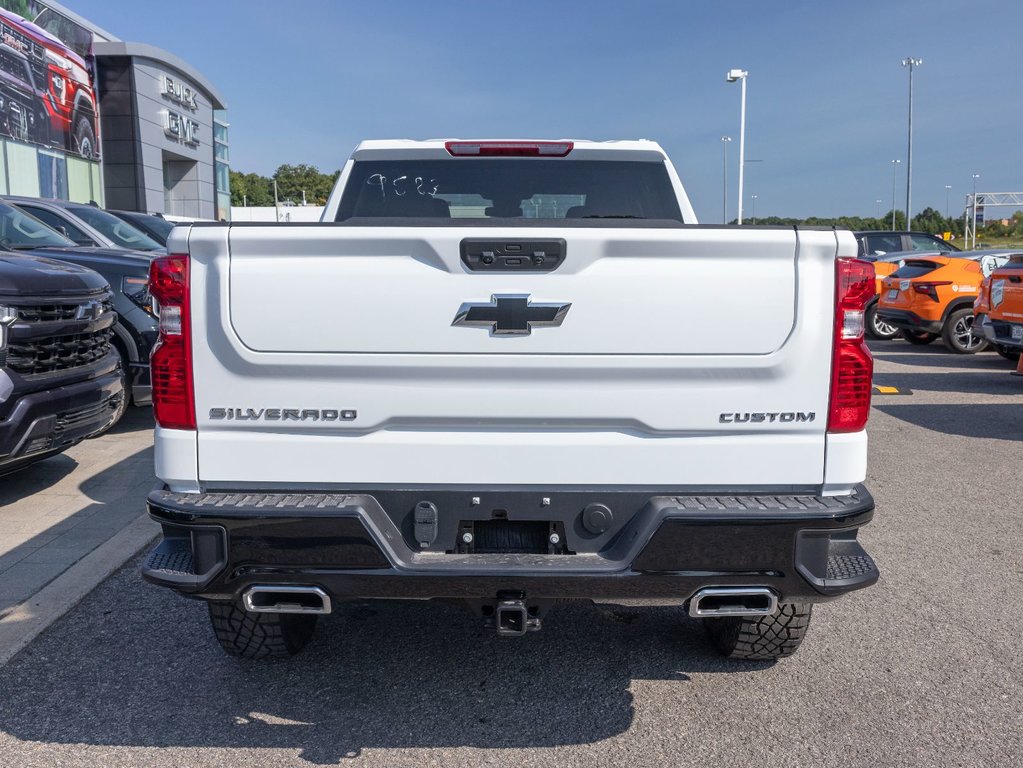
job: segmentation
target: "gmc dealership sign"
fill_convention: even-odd
[[[200,126],[197,121],[170,110],[165,110],[163,117],[163,126],[166,135],[186,145],[194,147],[199,145],[198,133]]]

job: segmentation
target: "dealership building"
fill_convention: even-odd
[[[224,101],[213,84],[198,70],[172,53],[144,43],[123,41],[59,3],[39,0],[0,0],[0,193],[96,203],[104,207],[198,219],[230,219],[228,131]]]

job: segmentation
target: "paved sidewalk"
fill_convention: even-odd
[[[100,580],[130,557],[144,541],[157,532],[157,526],[145,522],[144,500],[153,483],[153,419],[149,408],[131,408],[118,427],[101,437],[83,442],[66,452],[0,479],[0,646],[8,641],[4,626],[33,614],[20,606],[74,566],[83,572],[97,572],[96,564],[83,568],[90,555],[102,557]],[[96,586],[80,584],[81,578],[71,580],[75,592]],[[115,536],[121,548],[104,547]],[[134,535],[125,537],[122,532],[130,528]],[[0,647],[0,660],[6,655]]]

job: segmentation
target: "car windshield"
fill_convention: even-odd
[[[93,227],[117,245],[124,248],[147,251],[156,250],[164,247],[144,233],[121,219],[105,211],[89,206],[74,206],[66,209]]]
[[[399,160],[355,162],[337,213],[338,222],[353,218],[403,219],[410,218],[469,219],[561,219],[646,219],[683,221],[672,183],[663,162],[530,159],[461,158],[453,160]]]
[[[165,243],[170,233],[175,226],[175,222],[167,221],[159,216],[140,215],[134,220],[141,226],[145,227],[147,231],[153,234],[164,243]]]
[[[33,217],[9,205],[0,203],[0,247],[17,250],[24,250],[43,247],[74,247],[75,243]]]

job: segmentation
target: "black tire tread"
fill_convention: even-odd
[[[289,658],[302,649],[310,639],[316,623],[317,615],[251,613],[232,602],[219,602],[209,601],[208,607],[211,624],[216,638],[224,650],[231,655],[247,659]]]
[[[812,603],[789,603],[779,605],[778,611],[771,616],[757,617],[731,617],[704,620],[705,627],[713,643],[719,652],[728,658],[750,660],[774,660],[790,656],[796,652],[805,636],[811,619]]]

